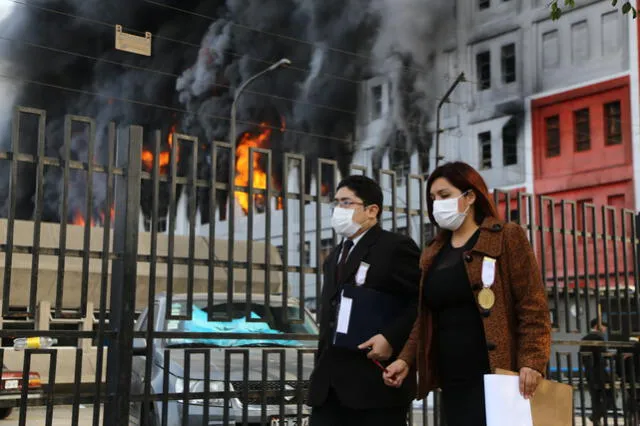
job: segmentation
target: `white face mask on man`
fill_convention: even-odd
[[[349,238],[361,229],[361,225],[353,221],[353,216],[356,210],[339,207],[335,207],[332,216],[331,220],[331,224],[333,228],[337,234],[343,237]]]
[[[457,197],[441,200],[434,200],[433,205],[433,216],[439,227],[450,231],[455,231],[460,228],[465,219],[470,206],[467,206],[464,212],[458,212],[458,200],[466,194],[466,192]]]

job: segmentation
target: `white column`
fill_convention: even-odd
[[[629,49],[630,71],[630,115],[631,137],[632,149],[633,171],[635,209],[636,211],[640,210],[640,120],[638,116],[640,113],[640,99],[639,88],[640,78],[638,60],[639,60],[638,49],[638,33],[637,22],[628,15],[623,15],[625,19],[629,19]],[[636,0],[636,7],[640,7],[640,0]]]
[[[523,158],[524,164],[524,181],[525,191],[530,194],[533,194],[534,188],[534,161],[532,119],[532,97],[527,97],[524,102],[525,110],[524,133],[524,154]]]

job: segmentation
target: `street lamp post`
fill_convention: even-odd
[[[234,98],[231,109],[230,138],[230,142],[233,148],[234,148],[236,136],[236,116],[237,102],[240,96],[247,86],[260,77],[283,66],[287,66],[291,64],[291,60],[284,58],[278,61],[267,68],[249,78],[239,86],[239,87],[235,92]],[[235,157],[235,150],[232,149],[233,155],[231,156]],[[232,164],[235,164],[235,159],[233,159]]]
[[[233,281],[234,262],[233,258],[234,236],[235,208],[235,183],[236,171],[235,167],[236,159],[236,119],[237,101],[244,90],[254,81],[264,75],[281,67],[290,65],[291,61],[287,58],[283,58],[265,69],[252,76],[242,83],[235,92],[231,109],[230,126],[230,151],[229,196],[229,207],[228,222],[229,226],[228,241],[228,280],[230,285],[229,289],[232,289]]]
[[[441,109],[445,102],[449,102],[449,97],[457,85],[462,82],[466,81],[465,77],[464,72],[461,72],[453,83],[448,90],[440,100],[437,107],[436,128],[435,152],[436,150],[435,167],[437,168],[441,159],[440,152],[440,134],[442,131],[440,128],[440,115]]]

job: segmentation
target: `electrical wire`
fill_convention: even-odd
[[[142,106],[151,107],[173,112],[185,114],[191,114],[191,112],[183,109],[142,101],[107,95],[82,89],[72,88],[55,84],[42,82],[21,77],[5,75],[0,73],[0,79],[14,80],[19,82],[33,84],[81,94],[103,98]],[[287,129],[287,131],[295,134],[299,134],[316,138],[332,140],[344,143],[352,141],[349,139],[343,139],[325,135],[320,135],[308,132],[299,131],[292,129]],[[237,123],[249,125],[256,127],[260,126],[268,128],[273,130],[280,131],[281,127],[279,126],[264,125],[260,123],[247,121],[237,120]],[[219,120],[230,121],[230,117],[221,116],[209,114],[202,114],[206,117]]]

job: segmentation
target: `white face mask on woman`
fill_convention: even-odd
[[[433,216],[439,227],[450,231],[455,231],[460,228],[465,219],[470,206],[463,212],[458,211],[458,200],[466,194],[466,192],[457,197],[441,200],[434,200],[433,205]]]
[[[355,210],[339,207],[335,207],[332,215],[331,222],[333,228],[337,234],[341,236],[346,238],[350,237],[360,230],[361,225],[357,223],[352,220]]]

